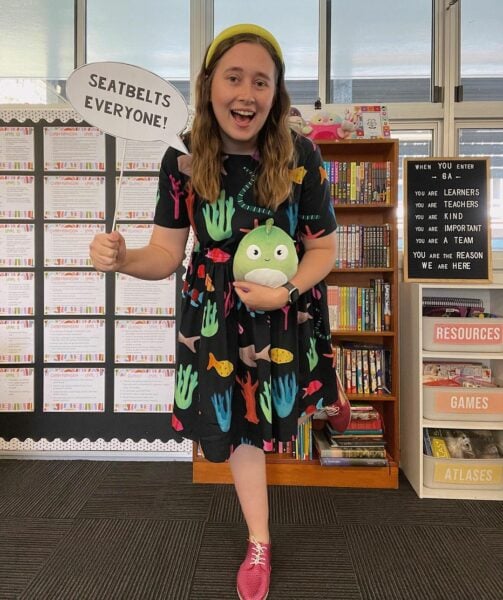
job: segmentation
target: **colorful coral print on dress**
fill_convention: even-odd
[[[311,141],[298,136],[295,141],[298,160],[291,171],[292,198],[282,203],[275,212],[257,205],[253,194],[254,182],[259,164],[256,156],[230,155],[225,159],[220,196],[212,205],[195,194],[186,175],[178,170],[179,151],[170,148],[163,157],[155,224],[170,228],[193,227],[196,241],[182,290],[182,305],[179,324],[173,428],[185,437],[199,441],[206,457],[212,461],[224,461],[239,444],[246,443],[268,450],[274,449],[273,441],[291,441],[296,434],[298,417],[304,412],[312,412],[316,407],[331,404],[337,397],[336,384],[331,357],[330,334],[325,284],[321,283],[302,295],[297,303],[272,312],[250,311],[239,299],[233,289],[233,265],[240,243],[247,234],[264,235],[268,226],[270,247],[262,244],[266,237],[244,247],[248,265],[238,276],[246,280],[255,269],[266,269],[275,283],[291,278],[291,270],[277,268],[285,245],[295,260],[303,258],[303,239],[321,237],[334,231],[336,224],[320,154]],[[255,251],[263,255],[270,249],[277,251],[275,267],[271,262],[256,260]],[[281,236],[291,240],[291,245],[281,243]]]

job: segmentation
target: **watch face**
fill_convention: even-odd
[[[290,290],[289,295],[289,303],[291,304],[297,301],[299,297],[299,293],[298,289],[294,287],[294,288]]]
[[[288,304],[292,304],[298,300],[299,296],[299,291],[292,283],[288,282],[281,287],[285,287],[288,291]]]

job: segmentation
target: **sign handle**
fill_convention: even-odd
[[[115,230],[117,216],[119,204],[121,188],[123,176],[126,150],[127,146],[127,139],[124,139],[124,145],[122,155],[121,163],[121,167],[118,185],[117,190],[117,195],[115,204],[115,208],[113,220],[111,230],[111,232]]]

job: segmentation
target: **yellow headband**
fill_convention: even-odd
[[[255,24],[238,24],[227,28],[220,33],[212,42],[209,47],[206,57],[205,66],[207,68],[214,54],[216,49],[221,42],[227,39],[240,34],[251,34],[262,38],[271,44],[281,61],[283,63],[283,57],[281,49],[275,37],[267,30]]]

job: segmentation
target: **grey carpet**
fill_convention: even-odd
[[[246,528],[232,487],[223,485],[192,485],[190,463],[148,462],[28,461],[0,460],[0,600],[235,600],[235,574],[246,550]],[[501,600],[503,593],[503,503],[450,500],[420,500],[403,477],[398,490],[381,490],[287,487],[270,487],[273,576],[268,600]]]

